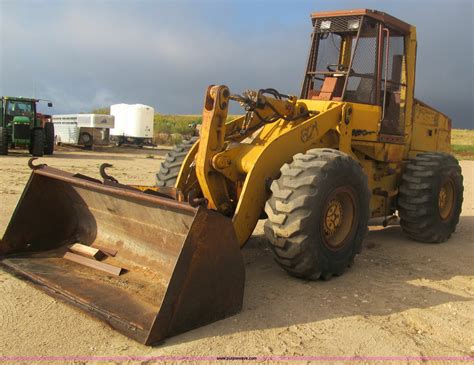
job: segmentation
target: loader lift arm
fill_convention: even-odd
[[[183,165],[183,169],[177,181],[176,190],[189,193],[192,188],[200,187],[202,196],[209,201],[208,207],[231,217],[239,243],[243,246],[252,233],[262,212],[269,194],[268,189],[269,183],[278,176],[280,167],[291,160],[293,155],[318,146],[321,140],[330,130],[339,131],[342,118],[344,106],[340,103],[327,103],[325,110],[311,113],[305,103],[289,96],[282,97],[274,90],[269,96],[261,92],[247,92],[242,96],[231,95],[227,86],[210,86],[206,92],[203,114],[202,136],[198,144],[189,153]],[[230,99],[237,101],[244,106],[247,112],[245,116],[226,123]],[[197,178],[198,184],[189,177],[194,174],[188,167],[192,165],[195,160],[194,172]],[[253,138],[253,143],[243,143],[244,138]]]

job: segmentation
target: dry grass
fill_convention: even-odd
[[[452,130],[451,139],[453,153],[455,154],[458,159],[470,160],[474,160],[474,130],[469,130],[455,129]]]
[[[154,118],[154,129],[155,133],[170,133],[187,134],[192,133],[192,124],[202,124],[202,115],[172,115],[156,114]],[[236,115],[229,115],[227,119],[229,120],[233,119],[237,117]]]
[[[467,145],[474,146],[474,130],[454,129],[453,129],[451,134],[452,142],[453,145]]]
[[[191,136],[194,132],[194,126],[202,123],[202,115],[170,115],[156,114],[154,117],[154,129],[155,143],[164,144],[178,144],[182,142],[182,136]],[[164,140],[162,135],[171,135],[169,139]],[[229,115],[228,120],[234,119],[237,116]]]

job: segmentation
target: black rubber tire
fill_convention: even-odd
[[[446,241],[456,229],[462,208],[463,196],[463,178],[461,168],[456,158],[447,153],[420,153],[413,159],[409,161],[403,174],[398,199],[398,209],[400,217],[400,225],[407,236],[417,241],[428,243],[440,243]],[[449,214],[444,220],[441,216],[438,201],[441,188],[446,179],[451,179],[454,189],[453,204]]]
[[[156,176],[156,186],[161,187],[174,187],[182,164],[186,156],[192,147],[199,138],[197,137],[192,137],[191,139],[187,140],[180,144],[175,146],[173,150],[165,155],[165,160],[161,164],[160,168]]]
[[[80,143],[83,144],[85,148],[91,148],[93,145],[93,138],[91,134],[87,132],[82,132],[84,133],[81,133],[79,140]]]
[[[111,139],[111,140],[114,144],[117,147],[121,147],[123,143],[122,138],[119,136],[115,137],[114,135]]]
[[[52,155],[54,152],[54,141],[55,139],[54,124],[50,122],[46,122],[44,126],[45,143],[44,150],[44,154],[47,155]]]
[[[351,265],[356,254],[361,251],[362,242],[368,231],[370,193],[366,175],[358,163],[348,155],[334,149],[312,149],[303,154],[298,154],[293,157],[293,162],[284,165],[281,169],[281,176],[271,184],[272,194],[265,207],[268,218],[264,229],[277,263],[292,276],[313,280],[321,278],[325,280],[334,275],[341,275],[346,268]],[[324,235],[321,225],[323,211],[332,192],[339,188],[348,189],[354,193],[354,218],[342,247],[331,251],[324,242]]]
[[[6,128],[2,127],[0,127],[0,155],[8,155],[8,131]]]
[[[41,128],[36,128],[31,131],[30,147],[30,152],[33,156],[38,157],[40,157],[44,155],[45,139],[44,130]]]

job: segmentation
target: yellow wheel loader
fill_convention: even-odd
[[[463,196],[461,168],[450,152],[451,121],[448,117],[414,98],[416,51],[416,28],[385,13],[369,10],[312,13],[313,31],[309,55],[300,97],[286,95],[274,89],[264,89],[235,95],[225,86],[210,86],[205,93],[201,137],[194,143],[179,147],[168,155],[159,172],[157,185],[150,187],[123,185],[107,174],[105,164],[101,169],[103,181],[31,163],[33,171],[0,245],[1,263],[3,267],[29,280],[42,289],[99,317],[121,332],[145,344],[153,344],[165,338],[237,313],[242,307],[245,276],[240,249],[250,237],[259,219],[266,219],[265,232],[277,263],[291,275],[311,280],[342,274],[360,251],[370,218],[382,217],[386,225],[399,214],[401,229],[414,240],[431,243],[445,242],[455,230],[460,215]],[[72,256],[70,250],[78,244],[106,253],[102,260]],[[226,123],[230,101],[240,103],[245,111],[244,115]]]

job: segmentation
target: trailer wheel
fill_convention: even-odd
[[[33,156],[40,157],[44,155],[45,139],[44,130],[41,128],[34,128],[31,133],[30,142],[30,146],[29,148],[30,152]]]
[[[199,138],[197,137],[193,137],[188,140],[183,142],[182,144],[176,145],[172,151],[166,154],[165,159],[161,164],[160,168],[156,176],[156,186],[161,187],[174,187],[182,164],[186,156],[192,147]]]
[[[85,146],[83,147],[90,148],[91,148],[93,144],[93,139],[91,134],[86,132],[84,132],[80,134],[79,142]]]
[[[327,279],[334,275],[341,275],[346,268],[351,265],[356,254],[361,251],[361,244],[368,230],[369,206],[370,195],[366,175],[357,162],[347,155],[337,150],[327,149],[312,149],[303,154],[298,154],[293,157],[293,162],[284,165],[281,169],[281,176],[271,184],[272,194],[265,207],[268,219],[265,225],[265,233],[277,263],[292,276],[313,280],[320,278]]]
[[[48,155],[52,155],[54,151],[55,137],[54,128],[54,124],[50,122],[46,122],[44,127],[45,143],[44,150],[44,154]]]
[[[398,202],[398,207],[400,218],[400,225],[407,236],[417,241],[428,243],[440,243],[446,241],[456,229],[462,208],[463,196],[463,178],[459,162],[451,155],[447,153],[421,153],[407,163],[402,179]]]
[[[1,127],[0,128],[0,155],[7,155],[8,153],[8,132],[7,128]]]
[[[113,137],[112,141],[113,141],[116,147],[121,147],[123,143],[123,140],[121,136],[115,136],[117,137]]]

